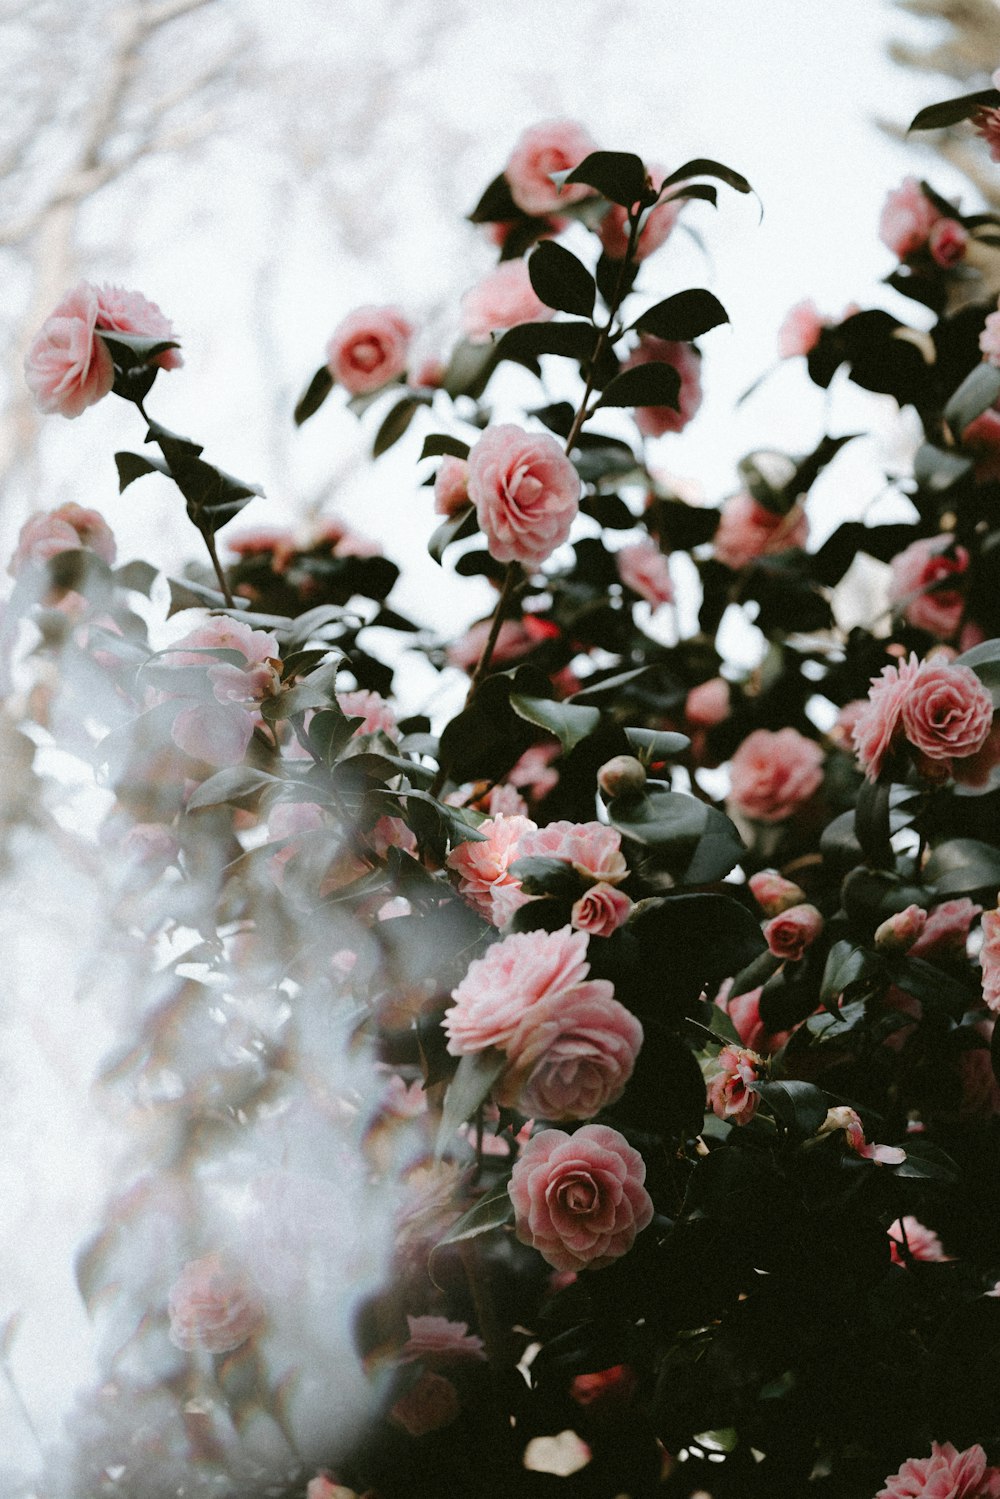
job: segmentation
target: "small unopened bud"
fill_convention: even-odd
[[[875,933],[874,941],[876,946],[885,950],[896,951],[906,951],[920,935],[927,921],[927,912],[916,905],[912,903],[902,911],[895,914],[880,924]]]
[[[600,767],[597,776],[598,785],[603,795],[608,799],[642,791],[647,779],[645,768],[637,758],[629,755],[617,755]]]
[[[774,870],[763,870],[751,876],[748,882],[750,890],[767,917],[773,917],[794,906],[804,903],[806,899],[805,893],[799,886],[783,877]]]

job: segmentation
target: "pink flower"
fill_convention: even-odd
[[[969,555],[964,547],[954,545],[954,537],[943,535],[917,540],[895,557],[891,564],[890,599],[894,606],[904,606],[904,617],[912,626],[925,630],[939,640],[950,639],[960,627],[964,607],[961,590],[939,586],[947,579],[960,577],[969,567]]]
[[[560,1130],[545,1130],[533,1137],[515,1165],[508,1188],[515,1210],[515,1232],[520,1241],[537,1249],[549,1264],[561,1271],[604,1268],[630,1249],[636,1236],[652,1221],[653,1205],[644,1187],[645,1167],[643,1160],[618,1132],[603,1125],[586,1125],[570,1136]]]
[[[979,347],[985,358],[990,362],[996,365],[1000,365],[1000,310],[990,313],[986,318],[984,328],[979,338]]]
[[[359,1499],[355,1491],[333,1481],[323,1473],[319,1473],[312,1478],[307,1485],[305,1499]]]
[[[798,885],[784,878],[774,870],[766,869],[751,875],[748,881],[748,886],[755,899],[767,917],[775,917],[785,911],[802,903],[805,898],[804,893]]]
[[[981,955],[983,999],[987,1006],[995,1013],[1000,1013],[1000,908],[983,913],[982,924],[984,939]]]
[[[986,143],[988,147],[991,160],[995,162],[1000,162],[1000,109],[994,108],[981,108],[973,118],[974,129]]]
[[[797,961],[801,959],[806,949],[821,934],[824,924],[823,917],[816,907],[810,904],[800,904],[788,908],[767,922],[763,930],[770,952],[775,956],[787,961]]]
[[[137,291],[130,291],[118,286],[103,285],[95,288],[98,304],[97,328],[158,340],[174,341],[176,337],[171,323],[156,304]],[[164,351],[153,362],[165,371],[180,367],[184,363],[180,352],[177,348]]]
[[[496,1102],[529,1117],[559,1122],[591,1118],[620,1098],[633,1071],[643,1038],[643,1027],[633,1015],[613,998],[612,985],[602,980],[579,985],[567,991],[550,993],[527,1010],[506,1047],[509,1065],[495,1091]]]
[[[467,1360],[484,1360],[485,1356],[482,1338],[468,1333],[468,1325],[436,1316],[408,1316],[407,1321],[410,1335],[401,1355],[401,1362],[419,1361],[436,1367],[443,1363]]]
[[[648,437],[657,437],[669,432],[680,432],[694,417],[700,408],[702,397],[700,377],[701,355],[690,343],[663,340],[649,335],[643,335],[638,346],[624,362],[623,369],[629,369],[651,362],[671,364],[678,372],[681,381],[678,398],[679,410],[669,406],[652,407],[642,406],[635,409],[635,419],[639,432]]]
[[[910,949],[919,938],[927,922],[927,912],[915,904],[911,904],[902,911],[894,914],[877,927],[874,938],[875,946],[892,951],[905,951]]]
[[[733,807],[748,818],[769,823],[782,821],[792,816],[818,789],[822,781],[824,756],[821,746],[791,728],[776,731],[756,730],[741,744],[732,758],[730,800]]]
[[[934,224],[929,235],[928,246],[930,253],[936,264],[947,269],[959,264],[965,256],[969,240],[968,233],[959,221],[949,218],[941,218]]]
[[[212,618],[175,643],[163,658],[164,665],[172,667],[202,667],[205,671],[205,690],[201,701],[179,712],[170,731],[174,742],[184,752],[211,765],[224,766],[240,763],[252,736],[255,722],[251,707],[278,691],[278,642],[272,634],[254,630],[242,622],[221,616]],[[244,656],[244,664],[212,663],[212,650],[227,650]],[[192,691],[186,683],[175,696],[191,697]]]
[[[997,1499],[1000,1494],[1000,1469],[987,1468],[985,1450],[977,1444],[960,1453],[951,1443],[932,1442],[930,1458],[912,1458],[905,1461],[897,1473],[886,1478],[886,1485],[874,1499]]]
[[[730,708],[730,686],[722,677],[717,677],[699,684],[688,692],[684,708],[684,717],[690,725],[701,728],[710,728],[721,722],[728,716]]]
[[[739,570],[758,558],[805,546],[809,535],[808,520],[800,505],[796,505],[785,515],[778,514],[761,505],[748,492],[740,492],[726,501],[714,539],[714,557],[732,570]]]
[[[522,620],[506,620],[502,623],[491,660],[497,666],[519,659],[534,650],[538,643],[526,628]],[[447,657],[449,664],[472,673],[480,658],[490,631],[491,621],[487,619],[475,623],[460,637],[447,647]]]
[[[578,510],[581,483],[576,470],[551,434],[531,434],[510,423],[488,428],[469,453],[468,489],[491,555],[500,562],[518,561],[530,567],[540,566],[567,537]]]
[[[278,573],[283,572],[291,559],[299,549],[297,539],[291,531],[283,528],[261,526],[226,538],[226,545],[229,551],[239,557],[270,555],[272,569]]]
[[[621,834],[615,829],[601,822],[576,823],[569,821],[558,821],[526,832],[521,841],[519,857],[540,856],[567,860],[578,874],[589,880],[616,885],[626,878],[628,871],[625,859],[621,852]]]
[[[620,1364],[601,1370],[574,1376],[571,1382],[569,1393],[574,1402],[583,1407],[594,1405],[621,1406],[629,1404],[639,1384],[638,1376],[629,1365]]]
[[[644,213],[633,257],[639,263],[660,248],[670,235],[687,200],[678,199],[659,203]],[[627,252],[629,235],[627,210],[621,205],[611,204],[599,226],[598,232],[605,255],[614,260],[623,260]],[[659,192],[668,170],[658,165],[649,165],[648,175],[653,187]],[[684,184],[679,182],[672,185],[671,192],[680,190]]]
[[[586,960],[588,937],[567,927],[551,933],[540,931],[510,935],[488,949],[483,957],[472,962],[464,979],[452,993],[453,1005],[445,1014],[444,1027],[449,1037],[448,1050],[453,1056],[483,1050],[491,1046],[506,1049],[526,1012],[550,994],[565,994],[598,985],[601,996],[613,993],[607,980],[584,985],[590,967]]]
[[[43,324],[24,357],[26,381],[40,410],[73,418],[110,392],[114,381],[113,360],[103,341],[95,335],[99,314],[98,293],[89,283],[81,282],[75,289],[66,294]]]
[[[462,330],[472,344],[489,344],[492,333],[504,331],[519,324],[547,321],[554,317],[554,310],[543,303],[534,291],[526,261],[520,258],[502,262],[474,287],[465,293],[462,299]]]
[[[869,780],[877,780],[888,757],[895,752],[902,736],[901,719],[903,704],[919,671],[919,664],[914,654],[908,660],[882,668],[879,677],[873,678],[867,701],[857,715],[853,730],[854,748],[860,764]]]
[[[753,1051],[730,1044],[721,1049],[716,1060],[717,1070],[708,1087],[708,1102],[714,1113],[721,1119],[740,1125],[748,1123],[756,1112],[760,1101],[759,1096],[750,1086],[762,1075],[764,1065],[763,1058]]]
[[[648,602],[654,611],[662,604],[672,603],[674,595],[667,557],[651,538],[623,547],[615,553],[615,560],[620,580],[625,587],[630,589]]]
[[[919,664],[901,708],[902,723],[907,740],[920,754],[933,762],[942,762],[950,772],[952,760],[974,755],[982,748],[990,734],[993,720],[993,706],[991,694],[972,670],[967,666],[930,659]]]
[[[116,545],[113,534],[104,519],[97,511],[83,508],[71,501],[49,512],[36,512],[25,522],[20,531],[17,546],[8,566],[9,575],[17,578],[26,568],[42,566],[54,556],[64,551],[83,549],[92,551],[110,565],[116,560]]]
[[[364,720],[354,731],[356,737],[380,732],[393,739],[398,737],[396,717],[390,704],[378,692],[367,690],[357,690],[337,693],[337,701],[345,716]]]
[[[336,328],[327,346],[327,362],[331,375],[353,395],[365,394],[377,390],[404,373],[414,328],[397,307],[364,306],[350,313]]]
[[[784,319],[777,336],[778,354],[781,359],[807,355],[815,346],[828,322],[823,318],[812,300],[805,300],[792,307]]]
[[[509,873],[509,866],[522,856],[522,843],[525,835],[536,829],[536,824],[525,816],[501,816],[481,822],[478,830],[484,835],[485,841],[466,841],[458,844],[447,857],[446,864],[459,875],[459,893],[495,926],[504,926],[529,898],[522,893],[519,881]]]
[[[840,710],[836,721],[829,734],[830,739],[840,748],[853,752],[853,739],[854,729],[859,717],[866,705],[866,699],[854,699],[845,704]]]
[[[560,191],[551,179],[552,174],[572,170],[598,147],[584,127],[574,121],[557,119],[542,122],[524,131],[519,138],[505,168],[505,173],[514,201],[523,212],[533,216],[544,215],[593,194],[593,189],[583,184],[574,184]]]
[[[895,1220],[888,1230],[892,1262],[904,1266],[911,1260],[934,1262],[944,1261],[952,1257],[945,1254],[938,1235],[910,1215],[906,1215],[901,1219]]]
[[[964,956],[972,923],[981,912],[982,908],[965,897],[941,903],[931,909],[922,930],[910,950],[912,956],[932,958],[936,956]]]
[[[866,1143],[862,1122],[856,1111],[848,1106],[839,1106],[830,1109],[817,1134],[821,1136],[841,1129],[845,1133],[848,1145],[859,1156],[884,1164],[899,1165],[905,1160],[906,1154],[902,1148]]]
[[[489,789],[483,807],[490,817],[505,816],[525,816],[527,812],[527,803],[517,790],[508,782],[500,782]]]
[[[571,923],[574,929],[586,932],[591,936],[608,937],[628,919],[632,909],[632,902],[629,897],[606,882],[598,882],[574,903],[571,913]]]
[[[214,1354],[227,1353],[239,1347],[259,1331],[264,1321],[264,1310],[248,1279],[233,1267],[227,1264],[218,1252],[188,1262],[169,1291],[170,1340],[180,1349],[190,1352],[200,1348]]]
[[[924,193],[918,180],[912,176],[907,176],[899,188],[889,193],[882,211],[879,224],[879,239],[901,260],[905,260],[925,245],[933,227],[941,215]]]
[[[465,460],[446,454],[437,472],[434,483],[434,507],[437,514],[450,518],[469,503],[468,488],[468,466]]]
[[[559,758],[561,751],[559,745],[553,741],[531,746],[524,752],[509,772],[507,778],[509,783],[519,789],[526,788],[535,800],[542,800],[559,782],[559,772],[552,767],[552,761]]]
[[[457,1420],[460,1410],[458,1393],[450,1380],[429,1370],[425,1370],[414,1385],[391,1406],[390,1417],[413,1437],[419,1437],[441,1429]]]

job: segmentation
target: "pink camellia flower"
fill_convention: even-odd
[[[355,735],[362,736],[380,732],[393,739],[399,737],[395,714],[391,706],[382,695],[374,691],[360,689],[337,693],[337,701],[345,716],[362,718],[363,722],[355,729]]]
[[[959,1453],[951,1443],[932,1442],[930,1458],[911,1458],[905,1461],[897,1473],[886,1478],[886,1487],[879,1491],[874,1499],[1000,1499],[1000,1469],[987,1467],[985,1450],[977,1444]]]
[[[484,279],[464,294],[461,306],[462,329],[467,339],[474,344],[489,343],[492,335],[521,324],[548,321],[554,316],[554,310],[543,303],[532,286],[527,263],[524,259],[512,259],[500,263]]]
[[[204,667],[207,699],[179,712],[170,731],[175,744],[187,754],[217,767],[240,763],[252,736],[255,722],[252,707],[278,691],[278,642],[272,634],[254,630],[242,622],[221,616],[212,618],[175,643],[162,661],[169,667]],[[244,657],[244,664],[212,663],[212,650],[232,651]],[[191,696],[187,686],[177,696]]]
[[[761,1077],[764,1066],[763,1058],[753,1051],[730,1044],[721,1049],[716,1060],[716,1071],[708,1086],[708,1103],[717,1117],[737,1125],[748,1124],[756,1112],[760,1101],[759,1096],[750,1086]]]
[[[104,342],[95,335],[100,310],[96,288],[86,282],[82,282],[63,297],[29,346],[25,359],[26,381],[40,410],[73,418],[109,393],[114,383],[113,360]]]
[[[856,717],[853,729],[853,742],[858,761],[870,781],[877,780],[888,757],[897,751],[902,734],[902,707],[919,672],[917,657],[911,654],[908,660],[882,668],[879,676],[872,679],[868,699]]]
[[[824,919],[816,907],[807,903],[789,907],[766,923],[763,930],[770,952],[775,956],[787,961],[799,961],[807,948],[823,931]]]
[[[845,704],[839,711],[836,722],[829,732],[829,737],[835,745],[849,752],[853,752],[853,737],[855,725],[866,704],[865,699],[854,699]]]
[[[285,528],[261,526],[226,538],[226,546],[229,551],[239,557],[270,556],[272,569],[278,573],[283,572],[291,559],[299,549],[299,544],[293,532]]]
[[[932,659],[920,663],[901,708],[902,725],[907,741],[927,760],[941,763],[950,771],[952,760],[974,755],[982,748],[990,734],[993,721],[993,706],[991,694],[969,666]]]
[[[436,513],[446,518],[450,518],[469,503],[468,488],[468,466],[465,460],[452,455],[446,455],[437,472],[434,483],[434,507]]]
[[[356,1492],[331,1480],[325,1473],[318,1473],[307,1483],[306,1494],[306,1499],[358,1499]]]
[[[909,1260],[940,1262],[952,1258],[944,1252],[939,1236],[911,1215],[906,1215],[902,1218],[895,1220],[888,1230],[892,1262],[905,1266]]]
[[[459,877],[459,893],[495,926],[503,926],[530,897],[524,896],[519,882],[509,871],[509,866],[522,856],[522,843],[525,835],[536,829],[536,824],[525,816],[499,816],[482,822],[478,829],[486,841],[467,841],[457,844],[448,855],[446,863]]]
[[[15,551],[8,565],[8,573],[15,578],[28,568],[42,566],[53,557],[64,551],[84,549],[92,551],[110,566],[116,559],[116,543],[110,528],[99,512],[68,502],[49,512],[35,512],[22,526]]]
[[[674,597],[668,559],[651,538],[623,547],[615,553],[615,561],[619,577],[623,585],[639,595],[655,610],[663,604],[672,603]]]
[[[571,924],[575,930],[587,932],[590,936],[608,937],[628,919],[632,909],[632,899],[611,885],[603,881],[594,885],[574,903],[571,913]]]
[[[530,746],[520,757],[507,775],[508,782],[518,789],[527,789],[534,800],[542,800],[559,782],[559,772],[553,768],[552,761],[560,757],[561,747],[554,741]]]
[[[918,539],[892,560],[889,590],[893,606],[903,606],[904,617],[914,627],[925,630],[939,640],[949,640],[960,627],[965,601],[960,589],[940,587],[948,578],[958,578],[969,568],[969,555],[965,548],[954,544],[950,535]]]
[[[529,567],[539,567],[567,537],[579,507],[580,481],[576,470],[551,434],[532,434],[513,424],[502,424],[488,428],[469,453],[468,489],[491,555],[500,562],[517,561]]]
[[[569,821],[556,821],[545,826],[527,831],[522,839],[519,857],[537,856],[564,859],[585,879],[616,885],[626,878],[628,870],[621,848],[621,834],[609,825],[598,822],[576,823]]]
[[[730,686],[722,677],[716,677],[699,684],[688,692],[684,708],[684,717],[690,725],[701,728],[710,728],[721,722],[728,716],[730,709]]]
[[[264,1321],[264,1310],[255,1291],[246,1276],[225,1261],[221,1254],[213,1253],[187,1263],[170,1290],[168,1300],[170,1322],[169,1337],[174,1345],[186,1352],[202,1349],[213,1354],[223,1354],[238,1348],[260,1330]]]
[[[444,1028],[449,1037],[447,1050],[454,1056],[479,1051],[491,1046],[506,1049],[527,1011],[551,994],[591,997],[612,998],[612,985],[606,980],[585,982],[590,969],[586,958],[588,939],[586,933],[575,933],[568,927],[553,932],[537,931],[510,935],[488,949],[484,956],[472,962],[464,978],[452,994],[453,1006],[445,1013]]]
[[[979,338],[979,347],[986,360],[995,365],[1000,365],[1000,309],[989,314],[986,318],[984,328]]]
[[[883,244],[901,260],[905,260],[925,245],[935,224],[942,216],[923,192],[918,179],[908,175],[899,188],[889,193],[881,214],[878,233]]]
[[[772,1054],[781,1047],[788,1038],[790,1032],[770,1032],[764,1023],[760,1011],[760,1005],[763,989],[759,987],[730,998],[733,980],[727,979],[720,988],[714,1003],[729,1016],[739,1036],[743,1047],[763,1056]]]
[[[983,909],[965,896],[942,903],[932,908],[921,931],[910,949],[911,956],[931,958],[942,956],[964,956],[972,923]]]
[[[506,1046],[508,1066],[495,1090],[496,1101],[528,1117],[558,1122],[591,1118],[620,1098],[631,1075],[644,1037],[640,1022],[613,997],[613,990],[606,981],[592,981],[567,992],[548,994],[526,1012]]]
[[[594,190],[583,184],[574,184],[560,190],[552,180],[552,174],[572,170],[598,147],[583,126],[571,120],[556,119],[542,122],[525,130],[518,140],[504,170],[513,200],[524,213],[534,216],[545,215],[592,194]]]
[[[698,412],[702,399],[700,374],[701,368],[701,356],[695,347],[689,343],[663,340],[650,335],[643,335],[638,346],[624,362],[623,369],[629,369],[648,363],[668,363],[679,372],[681,382],[678,398],[679,410],[669,406],[643,406],[635,408],[635,422],[643,436],[654,437],[683,430]]]
[[[822,781],[824,755],[821,747],[792,728],[785,728],[775,732],[762,729],[754,731],[739,747],[732,758],[730,801],[734,809],[753,820],[770,823],[782,821],[792,816],[818,789]]]
[[[506,620],[502,623],[494,648],[492,660],[496,667],[521,658],[537,648],[538,642],[529,632],[522,620]],[[491,620],[485,619],[475,623],[460,637],[449,645],[446,653],[449,664],[471,673],[479,661],[490,632]]]
[[[911,949],[921,934],[927,922],[927,912],[915,904],[911,904],[902,911],[894,914],[881,923],[876,930],[874,940],[876,946],[891,951],[906,951]]]
[[[635,261],[641,262],[663,245],[670,235],[687,200],[677,199],[658,203],[643,215],[633,257]],[[611,204],[599,226],[598,232],[605,255],[612,260],[624,260],[628,249],[629,231],[627,210],[621,205]],[[668,172],[663,166],[649,165],[648,174],[652,186],[659,191]],[[683,184],[679,182],[672,185],[671,191],[679,191]]]
[[[982,969],[982,985],[984,1002],[995,1013],[1000,1013],[1000,908],[983,913],[982,924],[984,939],[980,957]]]
[[[533,1137],[514,1166],[508,1189],[515,1211],[515,1231],[519,1241],[537,1249],[558,1272],[603,1268],[630,1250],[637,1234],[647,1227],[653,1217],[653,1204],[644,1186],[645,1164],[620,1133],[603,1125],[586,1125],[571,1136],[560,1130],[545,1130]]]
[[[414,328],[397,307],[363,306],[350,313],[335,329],[326,349],[327,361],[331,375],[353,395],[366,394],[380,389],[405,371]]]
[[[505,816],[527,816],[527,803],[517,790],[508,782],[500,782],[489,789],[483,807],[490,817]]]
[[[775,917],[783,912],[804,902],[805,894],[797,884],[784,878],[776,870],[766,869],[749,876],[748,886],[755,899],[767,917]]]
[[[795,548],[804,548],[808,539],[809,529],[807,516],[799,504],[783,516],[758,503],[748,492],[740,492],[725,501],[713,542],[714,557],[732,570],[739,570],[761,556],[777,554]]]
[[[973,476],[980,483],[1000,479],[1000,402],[984,411],[965,428],[962,435],[962,444],[977,458]]]
[[[302,835],[318,830],[324,826],[325,819],[322,807],[316,803],[293,801],[281,801],[272,808],[268,817],[267,828],[269,842],[285,841],[283,847],[272,855],[268,861],[268,873],[279,889],[283,886],[287,864],[296,859],[302,852],[304,844]]]
[[[823,318],[812,300],[804,300],[790,309],[779,330],[777,338],[778,354],[781,359],[807,355],[816,345],[824,328],[828,325],[828,320]]]
[[[947,269],[959,264],[964,258],[968,247],[969,236],[963,225],[957,220],[950,218],[941,218],[932,226],[928,241],[928,247],[933,260],[941,267]]]
[[[973,124],[976,131],[988,146],[991,160],[996,163],[1000,163],[1000,109],[985,107],[977,111],[973,119]]]
[[[414,1385],[394,1403],[390,1411],[391,1419],[405,1429],[410,1436],[419,1437],[441,1429],[455,1421],[460,1413],[460,1404],[457,1391],[450,1380],[430,1370],[425,1370]]]
[[[97,328],[158,340],[174,341],[176,337],[171,323],[156,304],[137,291],[129,291],[119,286],[103,285],[95,288],[98,304]],[[153,362],[164,370],[176,369],[184,363],[179,348],[162,351]]]
[[[455,1322],[439,1316],[408,1316],[409,1337],[402,1351],[401,1362],[419,1361],[436,1367],[444,1363],[468,1360],[484,1360],[486,1356],[482,1339],[469,1333],[467,1323]]]
[[[849,1147],[859,1156],[882,1164],[899,1165],[906,1159],[906,1152],[900,1148],[866,1142],[862,1121],[856,1111],[848,1106],[838,1106],[829,1110],[825,1119],[817,1132],[820,1136],[839,1130],[844,1132]]]

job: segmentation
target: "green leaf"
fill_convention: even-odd
[[[723,1044],[731,1044],[743,1048],[743,1041],[730,1016],[718,1005],[713,1004],[704,1006],[703,1013],[704,1026]]]
[[[659,200],[662,203],[689,199],[707,201],[717,208],[718,194],[716,187],[707,184],[691,184],[675,191],[663,194]]]
[[[643,752],[648,762],[664,760],[677,755],[689,748],[691,742],[689,737],[677,732],[627,727],[624,732],[631,746]]]
[[[608,808],[610,822],[625,835],[646,848],[655,856],[655,862],[665,867],[682,883],[707,884],[724,878],[739,862],[746,850],[737,830],[728,817],[717,809],[689,795],[670,791],[659,783],[648,781],[646,790],[638,796],[613,799]]]
[[[532,286],[536,294],[546,306],[577,316],[592,318],[596,294],[596,283],[588,270],[571,252],[553,240],[543,240],[528,259],[528,270]]]
[[[747,194],[753,191],[751,185],[742,175],[722,164],[708,158],[699,158],[689,161],[665,178],[660,188],[661,195],[677,182],[686,182],[690,179],[701,176],[715,177],[741,193]]]
[[[585,362],[593,356],[597,337],[592,323],[581,321],[530,323],[520,324],[506,331],[494,346],[497,361],[508,360],[524,364],[533,370],[540,355],[549,354]]]
[[[580,894],[582,887],[581,877],[566,859],[542,856],[528,856],[517,860],[509,866],[510,873],[519,881],[525,894],[536,896],[575,897]]]
[[[782,965],[782,960],[767,950],[760,953],[736,975],[729,993],[728,999],[736,998],[763,986],[778,970]]]
[[[819,1001],[829,1010],[837,1007],[830,1002],[837,1001],[852,984],[877,971],[881,964],[877,956],[860,948],[845,940],[839,940],[833,944],[828,953],[820,988]]]
[[[602,393],[597,406],[627,407],[666,406],[678,411],[681,380],[676,367],[665,362],[648,362],[623,371],[612,379]]]
[[[983,362],[975,367],[959,386],[946,405],[944,416],[956,438],[960,441],[968,426],[985,411],[992,407],[1000,395],[1000,367],[988,362]]]
[[[116,568],[113,574],[116,584],[120,587],[149,596],[152,586],[160,575],[159,570],[141,559],[135,559]]]
[[[345,715],[335,700],[313,715],[306,731],[307,740],[321,762],[329,767],[336,762],[340,753],[352,738],[357,727],[364,722],[363,718]]]
[[[547,730],[558,738],[565,754],[569,754],[572,749],[596,730],[600,722],[601,714],[598,708],[510,693],[510,705],[518,716],[530,723]]]
[[[993,697],[994,708],[1000,708],[1000,640],[995,639],[986,641],[969,649],[957,658],[954,664],[968,666],[973,670]]]
[[[248,600],[236,600],[234,609],[230,610],[223,595],[216,590],[201,584],[192,579],[168,577],[167,581],[170,589],[170,602],[168,617],[178,612],[191,608],[207,608],[217,611],[223,611],[240,618],[241,604],[246,605]]]
[[[294,408],[294,421],[296,426],[300,426],[320,409],[333,387],[334,381],[331,371],[325,364],[317,370],[305,391]]]
[[[291,719],[310,710],[330,710],[336,703],[336,679],[345,658],[342,653],[336,652],[332,660],[328,660],[299,685],[289,688],[270,698],[265,698],[261,704],[261,715],[269,722]]]
[[[855,815],[855,835],[869,862],[877,868],[891,868],[893,861],[893,855],[890,841],[890,787],[888,783],[880,781],[873,783],[865,779],[858,794]]]
[[[494,1048],[463,1055],[447,1090],[436,1145],[436,1155],[438,1160],[450,1145],[459,1126],[471,1118],[479,1107],[488,1097],[493,1086],[507,1065],[506,1055]]]
[[[164,461],[127,451],[118,451],[114,455],[119,478],[119,493],[123,492],[132,482],[141,477],[154,472],[171,477],[170,469]]]
[[[938,1146],[917,1136],[907,1135],[905,1144],[906,1158],[895,1170],[896,1177],[932,1179],[944,1182],[956,1182],[959,1178],[959,1170],[950,1156]]]
[[[468,456],[470,449],[469,444],[446,434],[431,434],[425,437],[418,461],[431,457],[446,456],[452,456],[465,460]]]
[[[126,370],[151,364],[164,352],[181,347],[176,340],[149,337],[145,335],[123,333],[98,328],[94,330],[107,346],[115,364]]]
[[[505,1183],[501,1188],[481,1199],[462,1215],[438,1243],[437,1248],[449,1244],[465,1241],[510,1223],[514,1217],[514,1208]]]
[[[908,126],[908,131],[943,128],[972,117],[983,107],[1000,108],[1000,92],[994,89],[986,89],[937,103],[920,110]]]
[[[914,476],[919,486],[934,495],[942,495],[967,476],[974,466],[974,459],[925,442],[919,447],[914,460]]]
[[[711,292],[703,289],[690,289],[676,294],[656,304],[641,315],[632,326],[638,331],[646,332],[666,340],[688,342],[721,324],[729,321],[725,308]]]
[[[648,664],[644,666],[601,678],[590,686],[584,686],[568,700],[574,704],[591,703],[615,696],[625,687],[633,684],[648,673],[653,668]]]
[[[284,784],[281,777],[243,765],[225,768],[215,773],[197,787],[188,800],[185,810],[189,812],[230,802],[254,795],[269,786]]]
[[[485,841],[485,837],[470,818],[475,816],[440,801],[429,793],[417,788],[411,788],[400,794],[408,801],[415,800],[432,807],[447,836],[449,845],[453,848],[460,843],[468,841]]]
[[[474,535],[479,530],[476,508],[470,503],[436,528],[428,543],[428,553],[441,566],[445,549],[454,542]]]
[[[1000,849],[981,841],[968,838],[959,838],[945,841],[937,845],[930,854],[924,870],[924,881],[933,886],[938,899],[943,899],[980,894],[992,904],[1000,884]]]
[[[373,457],[378,457],[391,448],[405,433],[418,409],[429,404],[428,398],[424,396],[407,394],[393,406],[382,422],[374,439],[372,451]]]
[[[604,198],[629,209],[636,202],[655,201],[655,195],[650,192],[646,169],[642,159],[633,153],[597,151],[587,156],[578,166],[568,173],[553,174],[553,179],[562,185],[579,183],[595,188]]]
[[[814,1135],[823,1123],[828,1111],[827,1097],[821,1090],[811,1083],[796,1080],[774,1080],[756,1082],[749,1085],[771,1109],[777,1119],[805,1137]]]

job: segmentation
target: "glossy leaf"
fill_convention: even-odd
[[[681,382],[679,373],[674,366],[664,362],[649,362],[624,370],[609,382],[597,403],[598,407],[623,407],[666,406],[678,411]]]
[[[478,521],[475,507],[470,503],[436,528],[428,543],[428,553],[440,566],[445,549],[454,542],[475,535],[478,529]]]
[[[594,732],[600,723],[601,716],[599,708],[511,693],[510,705],[519,716],[528,722],[547,730],[558,738],[565,754],[569,754],[575,746]]]
[[[1000,108],[1000,93],[995,89],[986,89],[937,103],[920,110],[908,126],[908,131],[943,128],[973,117],[981,108]]]
[[[722,181],[740,193],[747,194],[753,191],[747,179],[737,172],[721,163],[707,158],[697,158],[687,162],[663,180],[660,190],[661,194],[678,182],[686,182],[690,179],[702,176],[710,176]]]
[[[647,197],[652,202],[656,194],[650,194],[645,164],[635,153],[596,151],[587,156],[576,168],[565,174],[553,174],[553,179],[568,184],[585,184],[592,187],[610,201],[627,208]]]
[[[455,1134],[460,1125],[470,1119],[479,1107],[488,1097],[492,1088],[507,1064],[507,1057],[493,1047],[482,1051],[463,1055],[447,1090],[437,1139],[436,1154],[439,1158],[453,1142]]]
[[[756,1082],[749,1085],[771,1109],[776,1118],[800,1135],[807,1137],[815,1134],[825,1120],[828,1110],[827,1096],[813,1084],[803,1081],[782,1079]]]
[[[633,325],[636,330],[670,341],[691,341],[717,326],[729,321],[725,308],[711,292],[703,289],[690,289],[676,294],[656,304],[638,317]]]
[[[452,456],[465,460],[468,456],[470,449],[469,444],[459,439],[446,434],[431,434],[425,437],[419,458],[420,461],[431,457]]]
[[[426,397],[409,394],[405,396],[392,407],[383,420],[374,439],[372,451],[373,457],[378,457],[391,448],[406,432],[419,408],[429,403]]]
[[[328,367],[324,365],[317,370],[305,391],[294,408],[294,421],[296,426],[300,426],[320,409],[333,387],[334,383],[333,377]]]
[[[537,296],[546,306],[577,316],[587,318],[592,317],[597,289],[594,279],[588,270],[571,252],[554,240],[543,240],[528,258],[528,270],[532,286]]]
[[[283,784],[281,777],[244,765],[223,768],[215,773],[194,790],[187,802],[186,808],[189,813],[202,808],[210,807],[252,796],[269,786]]]
[[[119,478],[119,492],[123,492],[136,479],[155,472],[170,477],[170,469],[163,460],[127,451],[119,451],[114,454]]]

